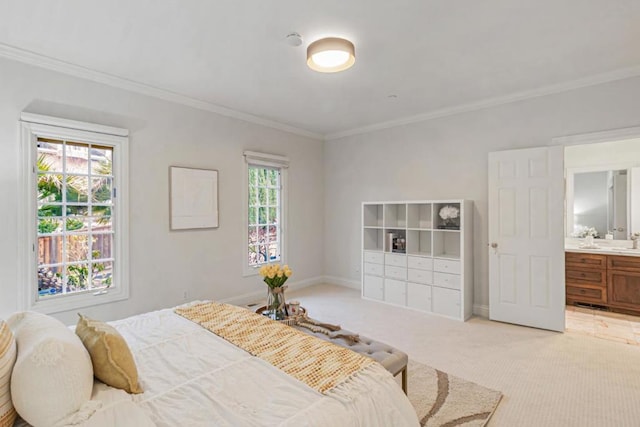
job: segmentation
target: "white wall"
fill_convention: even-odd
[[[130,130],[130,263],[131,297],[128,301],[92,307],[81,311],[107,321],[141,312],[175,305],[183,301],[183,292],[187,290],[190,299],[223,299],[254,292],[263,292],[266,288],[256,277],[242,278],[242,270],[245,242],[242,213],[243,149],[286,155],[291,159],[289,174],[289,262],[294,270],[293,282],[312,280],[323,274],[323,143],[318,141],[144,96],[0,58],[0,202],[0,318],[17,309],[16,287],[27,285],[18,283],[17,223],[18,167],[18,120],[22,111],[126,128]],[[219,169],[220,228],[213,230],[170,232],[168,216],[168,169],[170,165]],[[56,316],[67,323],[76,322],[75,313],[62,313]]]
[[[488,306],[487,205],[487,171],[488,153],[492,151],[548,145],[554,137],[635,126],[640,125],[640,77],[528,100],[483,110],[436,119],[331,141],[325,144],[325,248],[326,274],[356,283],[360,280],[360,202],[370,200],[396,200],[458,198],[475,200],[474,225],[475,305]]]

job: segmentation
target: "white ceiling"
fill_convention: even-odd
[[[436,113],[461,106],[617,72],[640,73],[640,0],[281,0],[0,0],[0,43],[221,106],[322,135],[335,135],[413,116]],[[305,67],[305,46],[323,36],[343,36],[356,44],[356,64],[349,71],[335,74],[320,74]],[[297,30],[304,38],[303,46],[294,48],[285,43],[286,34]]]

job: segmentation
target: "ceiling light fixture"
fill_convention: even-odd
[[[355,48],[352,42],[345,39],[337,38],[325,38],[316,41],[310,44],[307,49],[307,65],[312,69],[319,72],[330,73],[343,71],[351,67],[355,62]]]

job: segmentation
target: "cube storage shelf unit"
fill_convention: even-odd
[[[400,202],[363,202],[362,207],[362,298],[369,299],[428,312],[464,321],[471,316],[473,304],[472,219],[474,202],[467,200],[427,200]],[[442,208],[450,206],[459,209],[459,229],[452,229],[439,215]]]

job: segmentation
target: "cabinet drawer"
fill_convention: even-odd
[[[407,278],[407,269],[404,267],[398,267],[386,265],[385,268],[385,277],[394,278],[392,279],[406,280]]]
[[[636,272],[640,272],[640,257],[632,256],[608,256],[608,268],[611,269],[622,270]]]
[[[410,268],[424,270],[429,270],[429,271],[433,270],[433,259],[429,258],[410,256],[408,256],[408,267]]]
[[[461,276],[459,275],[443,273],[438,272],[434,272],[433,281],[434,286],[444,287],[445,288],[454,289],[458,290],[461,289]]]
[[[566,282],[568,284],[588,284],[598,286],[606,287],[606,270],[581,268],[579,269],[571,267],[567,267],[565,272]]]
[[[365,250],[364,255],[364,262],[378,264],[384,264],[384,254],[379,252],[366,252]]]
[[[383,300],[383,279],[380,277],[365,275],[364,278],[364,287],[363,292],[364,296],[370,298],[379,300]]]
[[[606,255],[592,254],[588,254],[573,252],[565,252],[565,261],[567,266],[579,266],[582,268],[591,268],[595,269],[606,268],[607,264],[606,259]]]
[[[405,306],[406,304],[406,282],[389,279],[384,279],[384,300],[390,303]]]
[[[578,286],[566,285],[566,296],[567,300],[571,300],[580,302],[606,303],[606,288],[596,287]]]
[[[432,290],[431,286],[409,282],[407,285],[407,306],[416,309],[424,311],[431,311],[432,299]]]
[[[408,281],[424,284],[432,284],[432,280],[433,273],[430,271],[413,269],[409,267],[408,272]]]
[[[443,272],[447,273],[460,274],[461,269],[460,266],[460,261],[450,260],[439,259],[435,259],[434,262],[434,268],[433,266],[434,271]]]
[[[373,275],[382,276],[384,272],[384,266],[380,264],[366,263],[364,265],[364,270],[365,274],[369,274]]]
[[[460,291],[442,288],[432,287],[432,308],[433,312],[447,316],[459,319],[461,318],[461,298]]]
[[[407,266],[407,257],[406,255],[394,254],[385,254],[385,264],[390,266],[405,267]]]

